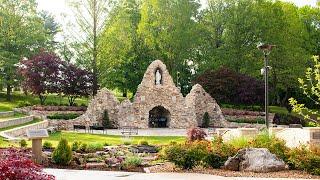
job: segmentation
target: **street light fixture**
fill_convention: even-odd
[[[257,46],[257,48],[263,52],[264,56],[264,67],[262,73],[263,71],[265,82],[265,120],[266,128],[269,129],[269,116],[268,107],[269,103],[268,96],[268,70],[272,68],[269,66],[268,65],[268,60],[267,56],[268,56],[275,45],[272,45],[263,43],[259,43]]]

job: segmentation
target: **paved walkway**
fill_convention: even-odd
[[[156,128],[151,128],[149,129],[138,129],[138,135],[136,136],[186,136],[187,134],[187,129],[182,129]],[[107,129],[107,134],[110,135],[122,135],[121,132],[123,130],[119,129]],[[100,134],[103,132],[101,131],[95,131],[92,133],[96,134]],[[80,130],[77,132],[85,132],[84,130]],[[207,129],[204,130],[207,132]]]
[[[254,180],[267,180],[272,179],[289,180],[285,178],[266,178],[232,177],[225,177],[205,174],[189,173],[147,173],[129,172],[107,171],[82,170],[77,170],[55,169],[45,169],[45,173],[46,172],[55,176],[57,180],[152,180],[198,180]],[[298,179],[301,180],[303,179]]]

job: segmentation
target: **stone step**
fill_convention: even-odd
[[[0,118],[9,117],[14,115],[14,111],[7,111],[3,112],[0,112]]]
[[[30,122],[34,119],[34,116],[25,116],[27,117],[23,117],[8,119],[1,121],[0,122],[0,128],[5,128],[7,127],[19,125]]]

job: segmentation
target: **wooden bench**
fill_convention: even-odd
[[[89,132],[90,130],[92,134],[94,130],[99,130],[103,132],[104,135],[105,129],[103,126],[91,125],[93,126],[89,126]]]
[[[124,126],[122,127],[121,128],[121,132],[123,135],[127,134],[128,135],[132,135],[133,134],[138,135],[138,128],[134,126]]]
[[[83,129],[83,131],[84,129],[86,133],[86,126],[82,125],[73,125],[74,131]]]

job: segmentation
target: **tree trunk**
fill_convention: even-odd
[[[93,72],[93,95],[94,97],[97,93],[98,87],[98,82],[97,65],[97,11],[96,7],[97,3],[96,0],[93,0],[93,60],[92,64]]]
[[[12,88],[11,84],[7,84],[7,96],[6,97],[7,101],[11,101],[12,100],[11,91],[12,93]]]

